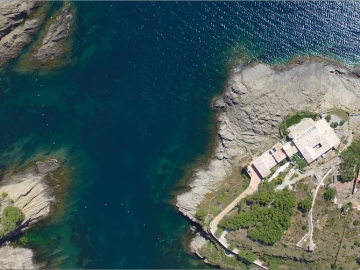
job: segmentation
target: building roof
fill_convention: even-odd
[[[297,153],[299,151],[293,142],[287,142],[283,147],[283,149],[287,156],[290,157]]]
[[[272,155],[275,159],[277,163],[278,163],[285,159],[286,158],[286,154],[283,149],[283,146],[280,142],[276,144],[271,148]]]
[[[270,149],[266,151],[260,156],[254,160],[253,165],[262,177],[265,177],[271,173],[270,169],[277,165],[279,162],[286,158],[286,155],[282,148],[283,147],[281,143],[277,143]]]
[[[305,130],[303,132],[299,132],[299,128],[294,130],[298,131],[294,134],[298,135],[293,138],[294,143],[309,164],[333,147],[337,146],[340,142],[340,140],[325,119],[321,119]],[[302,123],[306,118],[296,125],[307,126],[307,125],[302,125]],[[306,120],[306,123],[310,123],[310,121]]]
[[[288,136],[293,139],[294,138],[298,137],[300,135],[306,130],[312,127],[315,123],[313,119],[309,118],[304,118],[297,124],[293,125],[288,128],[289,132]]]
[[[253,168],[254,166],[256,170],[263,178],[270,174],[271,172],[270,170],[264,162],[260,156],[253,161]]]

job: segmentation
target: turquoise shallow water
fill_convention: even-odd
[[[25,164],[39,157],[56,155],[65,159],[69,184],[60,204],[64,209],[26,233],[30,245],[37,253],[37,259],[50,268],[206,268],[194,255],[186,253],[189,223],[173,207],[174,194],[184,187],[191,168],[204,160],[209,151],[215,133],[216,125],[210,105],[212,97],[222,92],[227,76],[237,59],[261,60],[271,64],[285,61],[295,55],[326,55],[355,65],[359,58],[358,3],[228,2],[73,2],[77,9],[77,26],[74,38],[72,66],[58,72],[39,74],[21,74],[11,69],[18,63],[14,61],[1,73],[0,118],[0,170],[15,164]]]

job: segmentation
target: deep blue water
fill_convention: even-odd
[[[202,163],[211,152],[211,147],[216,131],[216,124],[210,104],[213,97],[221,93],[229,73],[240,58],[251,61],[260,60],[270,64],[281,63],[296,55],[322,55],[335,58],[352,65],[358,63],[360,52],[359,3],[335,2],[152,2],[73,2],[77,9],[72,62],[72,66],[56,72],[23,74],[16,71],[17,60],[13,61],[1,74],[0,117],[0,158],[1,170],[16,164],[22,165],[41,157],[54,155],[65,161],[69,183],[60,203],[64,209],[26,233],[30,246],[36,250],[38,260],[45,262],[47,268],[206,268],[194,255],[187,253],[189,223],[173,208],[174,196],[184,185],[194,166]]]

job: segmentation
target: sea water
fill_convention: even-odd
[[[72,64],[62,70],[25,73],[18,72],[18,60],[12,61],[1,74],[0,117],[0,168],[2,172],[13,166],[20,167],[43,157],[57,157],[64,162],[64,188],[59,194],[60,200],[51,217],[39,223],[24,234],[27,240],[22,244],[35,250],[36,259],[51,268],[207,268],[195,255],[188,253],[189,223],[174,207],[175,195],[183,190],[195,166],[202,165],[210,155],[216,134],[215,112],[211,108],[211,99],[222,92],[228,75],[237,67],[241,67],[252,61],[262,61],[269,64],[283,63],[294,56],[323,55],[353,65],[358,64],[360,43],[358,2],[169,2],[72,2],[76,9],[76,27],[73,34]]]

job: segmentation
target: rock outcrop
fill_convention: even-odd
[[[0,248],[0,269],[38,269],[39,265],[34,264],[33,261],[33,254],[32,250],[23,248],[13,248],[9,246],[5,246]]]
[[[41,16],[36,15],[32,16],[33,11],[39,6],[43,4],[43,1],[12,0],[11,0],[0,2],[0,66],[5,64],[11,59],[17,57],[25,46],[31,42],[31,38],[43,22]]]
[[[207,242],[206,238],[204,237],[199,233],[197,233],[195,237],[191,240],[190,245],[190,251],[197,254],[200,258],[203,258],[199,251]]]
[[[215,108],[219,110],[217,117],[218,123],[218,137],[214,152],[213,157],[204,168],[196,170],[190,183],[191,190],[178,196],[176,205],[183,214],[192,220],[196,221],[196,209],[205,198],[206,193],[216,190],[228,175],[239,168],[240,160],[247,156],[252,157],[259,154],[279,139],[279,129],[282,119],[293,111],[308,110],[321,112],[334,107],[349,111],[356,111],[360,109],[360,79],[347,68],[336,63],[320,59],[308,61],[303,61],[299,64],[288,67],[276,68],[260,63],[253,64],[232,75],[228,81],[225,92],[222,97],[215,99],[213,104]]]
[[[44,64],[49,61],[57,59],[62,56],[64,50],[63,46],[63,41],[68,37],[70,33],[70,29],[73,18],[71,11],[71,7],[69,3],[65,3],[61,10],[60,14],[55,17],[56,18],[51,21],[50,25],[42,38],[41,44],[31,55],[29,61]]]
[[[47,178],[50,173],[57,170],[61,165],[55,160],[48,160],[41,162],[37,162],[36,165],[29,168],[23,172],[13,174],[5,176],[0,182],[0,194],[6,192],[9,198],[14,201],[14,206],[18,207],[23,211],[25,218],[22,224],[26,224],[27,225],[37,221],[50,213],[50,206],[55,200],[53,189],[49,183]]]

